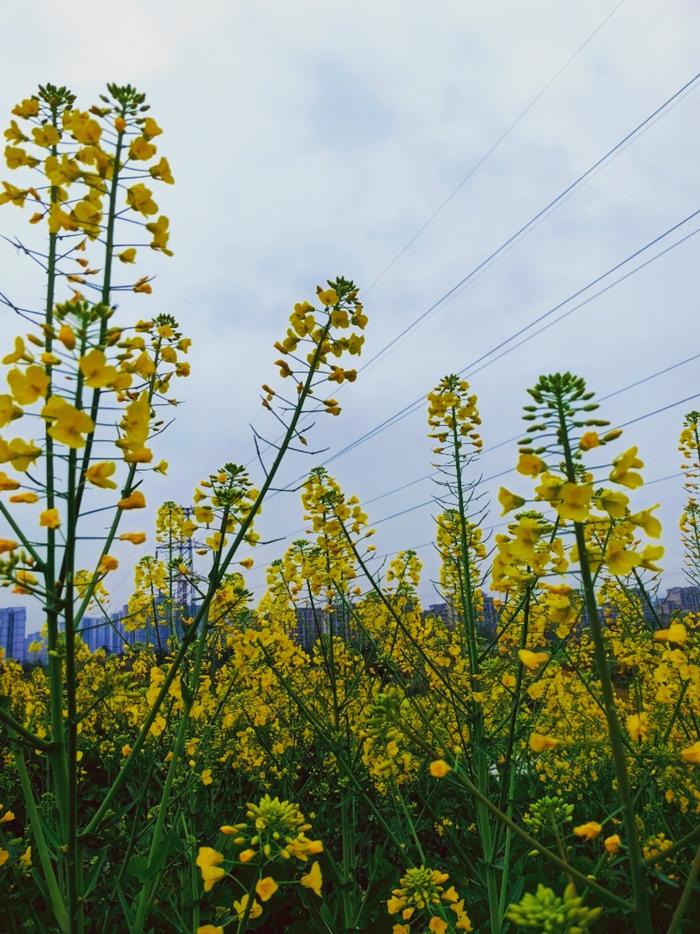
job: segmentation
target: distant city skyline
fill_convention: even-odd
[[[121,654],[126,645],[149,644],[162,651],[167,644],[170,628],[165,625],[131,629],[124,626],[123,620],[130,615],[126,605],[108,617],[84,617],[78,632],[90,651],[102,649],[111,654]],[[37,632],[26,632],[26,612],[24,607],[0,608],[0,647],[6,656],[26,664],[46,664],[46,644]],[[332,628],[329,612],[309,606],[296,607],[296,625],[290,635],[304,649],[309,652],[318,637],[331,631],[345,637],[352,626],[351,619],[343,619],[334,612]],[[675,613],[700,612],[700,586],[669,587],[663,599],[653,598],[650,606],[643,602],[643,614],[650,624],[670,618]],[[495,631],[498,620],[497,597],[482,590],[483,606],[479,621],[485,631]],[[424,616],[437,616],[451,626],[459,619],[459,612],[445,601],[428,605],[423,611]],[[176,620],[175,625],[181,635],[182,627]],[[41,645],[29,651],[33,642]]]

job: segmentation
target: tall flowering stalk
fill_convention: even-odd
[[[455,375],[447,375],[428,396],[428,420],[431,438],[438,442],[433,451],[438,459],[434,466],[438,468],[440,492],[436,498],[443,511],[437,518],[437,546],[442,559],[441,582],[447,600],[453,607],[457,604],[464,629],[465,653],[469,661],[471,684],[470,750],[475,783],[483,795],[489,795],[489,753],[481,702],[480,651],[477,622],[482,596],[480,586],[483,573],[480,569],[486,553],[480,525],[484,512],[478,493],[478,478],[469,478],[483,445],[479,427],[481,423],[476,397],[470,390],[468,382]],[[490,918],[494,931],[501,925],[494,854],[494,835],[490,814],[477,802],[477,818],[482,845]]]
[[[48,85],[16,106],[6,136],[5,160],[9,168],[29,175],[21,186],[3,180],[0,203],[35,206],[29,223],[46,226],[49,240],[45,248],[22,248],[46,273],[46,302],[43,312],[27,311],[5,297],[5,302],[31,323],[29,332],[15,339],[14,350],[3,358],[10,392],[2,396],[2,427],[27,419],[45,428],[42,442],[20,438],[2,439],[2,456],[21,476],[2,475],[2,490],[12,493],[0,511],[18,541],[10,540],[0,570],[6,584],[37,599],[45,609],[50,681],[51,735],[45,742],[19,728],[6,708],[1,714],[16,738],[16,767],[24,774],[24,748],[29,745],[48,753],[58,816],[58,846],[52,854],[27,781],[23,785],[39,855],[56,920],[63,930],[83,930],[83,842],[80,837],[79,712],[77,708],[76,634],[95,591],[119,562],[112,553],[123,517],[146,504],[140,488],[148,472],[167,470],[164,463],[154,465],[149,440],[161,430],[156,408],[173,403],[171,381],[188,373],[189,367],[180,357],[190,346],[168,315],[142,322],[131,332],[115,324],[112,302],[115,292],[151,293],[148,276],[127,284],[114,284],[114,261],[129,265],[137,259],[137,246],[118,242],[120,235],[143,227],[151,238],[141,245],[169,254],[167,222],[142,179],[173,183],[167,159],[154,160],[158,147],[151,141],[163,132],[148,112],[144,97],[129,86],[110,85],[100,105],[82,112],[69,90]],[[113,520],[78,588],[79,539],[84,535],[85,517],[96,509],[112,509]],[[18,510],[40,503],[38,516],[21,519]],[[114,490],[110,506],[95,506],[93,495],[104,499]]]
[[[687,576],[695,585],[700,586],[700,505],[697,498],[700,487],[700,413],[693,411],[686,415],[679,442],[679,449],[682,455],[682,467],[687,498],[680,520],[681,537],[684,548],[684,556]]]
[[[25,435],[0,437],[0,461],[13,469],[0,471],[0,512],[9,531],[0,541],[1,584],[37,600],[45,616],[48,657],[50,733],[42,736],[14,714],[11,697],[0,698],[0,718],[8,729],[44,882],[55,921],[62,932],[82,932],[90,922],[89,897],[98,880],[85,869],[107,857],[103,833],[113,818],[119,795],[148,738],[162,734],[166,700],[179,694],[177,728],[155,822],[142,828],[147,870],[133,915],[128,911],[129,930],[143,929],[167,853],[161,845],[171,818],[172,793],[186,744],[190,716],[201,681],[201,665],[214,628],[209,610],[226,589],[229,569],[241,544],[257,540],[252,525],[286,452],[302,439],[304,411],[339,413],[340,407],[329,395],[316,404],[314,394],[320,384],[355,379],[355,371],[339,366],[338,357],[361,352],[365,319],[354,284],[342,278],[318,290],[318,310],[308,301],[295,306],[286,338],[278,344],[280,373],[295,384],[291,399],[265,386],[262,402],[285,428],[282,440],[274,444],[260,489],[254,488],[243,467],[227,465],[202,483],[192,519],[177,535],[207,534],[204,551],[211,556],[210,571],[199,580],[187,565],[178,572],[191,577],[200,601],[181,638],[171,638],[169,663],[148,692],[148,707],[117,771],[97,805],[85,806],[80,725],[87,712],[79,707],[81,677],[79,629],[88,609],[103,600],[107,576],[118,568],[117,548],[142,545],[146,533],[120,529],[147,504],[142,487],[151,472],[165,474],[168,464],[154,461],[153,442],[167,426],[160,410],[176,404],[171,384],[190,373],[185,357],[190,345],[171,316],[160,315],[129,328],[119,324],[114,299],[121,294],[147,295],[153,291],[148,275],[121,282],[116,270],[129,269],[144,248],[170,255],[169,222],[154,199],[153,183],[174,183],[170,167],[153,142],[163,131],[148,113],[145,97],[130,86],[109,85],[99,104],[83,112],[68,89],[47,85],[15,107],[6,135],[6,165],[27,175],[19,185],[3,180],[0,204],[35,207],[29,222],[48,231],[44,248],[21,247],[45,272],[46,303],[43,311],[31,311],[2,294],[3,302],[28,321],[29,331],[18,336],[3,362],[9,391],[0,395],[0,429],[26,425]],[[56,815],[38,807],[26,751],[47,756]],[[108,517],[105,533],[89,535],[90,551],[81,543],[95,528],[94,514]]]
[[[603,565],[613,576],[626,576],[635,568],[658,570],[655,563],[664,551],[660,546],[648,545],[641,551],[635,549],[635,530],[640,529],[654,537],[660,535],[660,526],[649,510],[631,514],[628,497],[619,488],[635,489],[644,483],[638,468],[644,467],[635,447],[615,456],[608,479],[612,487],[597,487],[594,473],[584,465],[587,452],[615,441],[622,434],[618,429],[599,434],[597,428],[606,428],[609,423],[591,415],[598,407],[582,379],[567,373],[542,377],[530,393],[535,403],[526,407],[525,418],[529,423],[527,435],[521,442],[521,454],[530,460],[533,475],[540,481],[535,491],[538,500],[551,506],[564,532],[573,527],[574,542],[569,551],[569,558],[580,580],[587,619],[593,642],[595,666],[599,680],[627,842],[636,927],[641,932],[651,932],[646,874],[637,827],[623,734],[618,714],[610,669],[610,662],[594,585],[594,573]],[[505,511],[522,507],[527,500],[502,488],[500,498]]]

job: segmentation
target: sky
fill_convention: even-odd
[[[189,504],[195,483],[225,461],[248,463],[254,455],[249,425],[274,438],[276,428],[260,407],[259,386],[276,378],[274,341],[283,336],[294,301],[313,297],[316,285],[342,274],[359,284],[369,319],[364,359],[369,359],[473,270],[699,71],[697,40],[700,12],[692,0],[560,2],[311,2],[132,0],[89,8],[4,0],[2,114],[45,81],[69,85],[86,108],[110,80],[143,89],[162,128],[160,151],[169,158],[177,182],[158,199],[171,220],[173,259],[146,253],[137,272],[156,275],[153,296],[126,295],[121,310],[127,318],[170,312],[192,340],[192,377],[177,386],[183,405],[154,453],[170,462],[169,478],[149,477],[146,491],[151,508],[166,498]],[[699,81],[669,109],[371,365],[341,396],[342,416],[320,418],[309,439],[317,457],[289,456],[279,479],[290,483],[323,460],[344,489],[366,502],[431,472],[424,406],[339,458],[332,455],[431,389],[444,374],[461,370],[700,207]],[[480,400],[485,450],[479,470],[486,477],[515,465],[516,445],[488,448],[519,434],[526,391],[544,371],[572,370],[604,396],[700,353],[697,319],[699,234],[543,331],[501,357],[491,354],[470,381]],[[379,554],[417,546],[425,564],[422,597],[437,603],[431,480],[425,479],[368,505]],[[604,401],[600,414],[618,425],[700,391],[700,357]],[[640,448],[648,481],[679,472],[677,441],[683,414],[700,403],[694,400],[629,426],[624,439]],[[645,506],[660,501],[666,548],[664,586],[684,584],[677,528],[684,495],[677,477],[640,490],[634,502]],[[41,281],[5,240],[0,243],[0,288],[22,305],[41,302]],[[258,529],[266,539],[303,529],[299,495],[293,492],[267,501]],[[258,547],[248,581],[257,597],[263,593],[265,563],[282,554],[284,541]],[[131,550],[125,543],[111,587],[115,606],[129,596]],[[618,276],[700,227],[697,216],[620,271]],[[500,484],[527,491],[526,479],[511,475],[484,483],[493,501],[488,524],[501,522],[495,495]],[[17,210],[0,210],[0,235],[26,235],[26,222]],[[0,345],[22,329],[4,308]],[[588,291],[547,319],[547,323],[592,294]],[[33,608],[28,629],[40,627],[40,614]]]

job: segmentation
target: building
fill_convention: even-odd
[[[89,649],[93,652],[102,649],[109,653],[118,654],[122,652],[125,639],[124,631],[120,621],[120,614],[115,614],[111,617],[84,617],[79,628],[79,634]]]
[[[499,617],[498,611],[495,604],[495,598],[482,591],[483,607],[481,611],[477,610],[476,617],[476,627],[480,635],[490,637],[495,633]],[[461,611],[450,604],[444,602],[437,604],[430,605],[427,610],[423,612],[423,616],[431,616],[441,618],[449,628],[453,628],[461,618]]]
[[[166,625],[151,626],[131,631],[125,628],[123,621],[129,612],[126,605],[110,616],[83,617],[77,633],[91,652],[102,650],[110,654],[122,654],[127,646],[142,644],[153,645],[157,652],[167,652],[170,627]],[[47,665],[48,655],[46,640],[39,632],[26,633],[26,608],[21,607],[0,608],[0,647],[6,656],[27,665]],[[183,629],[181,618],[177,616],[174,621],[176,630],[181,636]]]
[[[495,598],[483,592],[483,614],[480,627],[484,633],[491,635],[495,635],[500,616],[495,602]]]
[[[658,604],[659,616],[668,618],[675,613],[692,612],[700,612],[700,586],[687,586],[685,587],[674,587],[668,590],[665,599]]]
[[[48,664],[48,647],[45,638],[38,632],[34,632],[25,636],[24,645],[24,652],[23,663],[30,666],[39,665],[43,666]]]
[[[6,658],[12,658],[20,662],[24,662],[26,621],[26,608],[21,607],[0,608],[0,646]]]
[[[292,639],[306,651],[309,651],[320,635],[329,632],[329,621],[326,613],[319,608],[305,607],[297,607],[295,612],[297,621],[296,629],[291,635]]]
[[[424,618],[429,616],[441,619],[449,628],[453,628],[458,618],[454,607],[450,604],[444,602],[431,605],[422,614]]]

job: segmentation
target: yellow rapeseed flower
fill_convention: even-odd
[[[41,511],[39,521],[40,526],[55,529],[60,527],[61,523],[60,515],[57,508],[51,508]]]
[[[659,641],[682,645],[687,641],[687,631],[685,625],[681,623],[672,623],[670,627],[658,630],[654,632],[654,640]]]
[[[498,498],[499,502],[503,508],[501,515],[505,515],[509,512],[522,506],[526,501],[524,498],[512,493],[504,487],[499,488]]]
[[[648,715],[645,711],[640,713],[629,715],[626,720],[626,724],[628,732],[633,742],[637,742],[641,739],[645,738],[648,732],[649,725],[648,720]]]
[[[602,826],[600,823],[593,821],[589,821],[589,822],[575,827],[573,832],[577,836],[587,840],[593,840],[602,832]]]
[[[87,481],[95,486],[106,489],[116,489],[118,485],[109,478],[115,473],[116,465],[114,462],[97,462],[88,467],[84,474]]]
[[[142,532],[125,532],[118,536],[119,540],[126,541],[136,545],[142,544],[147,539],[146,533]]]
[[[224,855],[210,847],[200,847],[198,853],[196,860],[196,864],[200,869],[201,874],[204,885],[204,891],[209,892],[217,882],[225,876],[226,872],[220,865],[224,860]]]
[[[260,879],[256,884],[255,890],[258,897],[263,902],[268,901],[278,889],[278,885],[274,879],[268,876]]]
[[[516,468],[518,472],[524,475],[534,477],[545,471],[547,466],[543,460],[536,455],[527,453],[520,453],[519,460]]]
[[[550,657],[549,653],[542,651],[536,652],[526,649],[522,649],[518,651],[518,656],[521,663],[530,670],[536,670],[548,661]]]
[[[146,504],[145,498],[140,490],[136,490],[119,500],[117,504],[119,509],[126,510],[145,508]]]
[[[604,841],[604,846],[607,852],[611,855],[617,854],[621,846],[621,838],[617,833],[608,837]]]
[[[429,770],[432,777],[437,778],[443,778],[452,770],[450,765],[441,758],[430,763]]]
[[[306,888],[310,888],[318,897],[321,897],[321,889],[323,880],[321,870],[318,861],[314,861],[308,873],[302,876],[300,880],[301,885]]]
[[[532,751],[536,753],[541,753],[556,747],[558,744],[558,740],[552,737],[535,732],[530,735],[529,742],[529,746]]]

